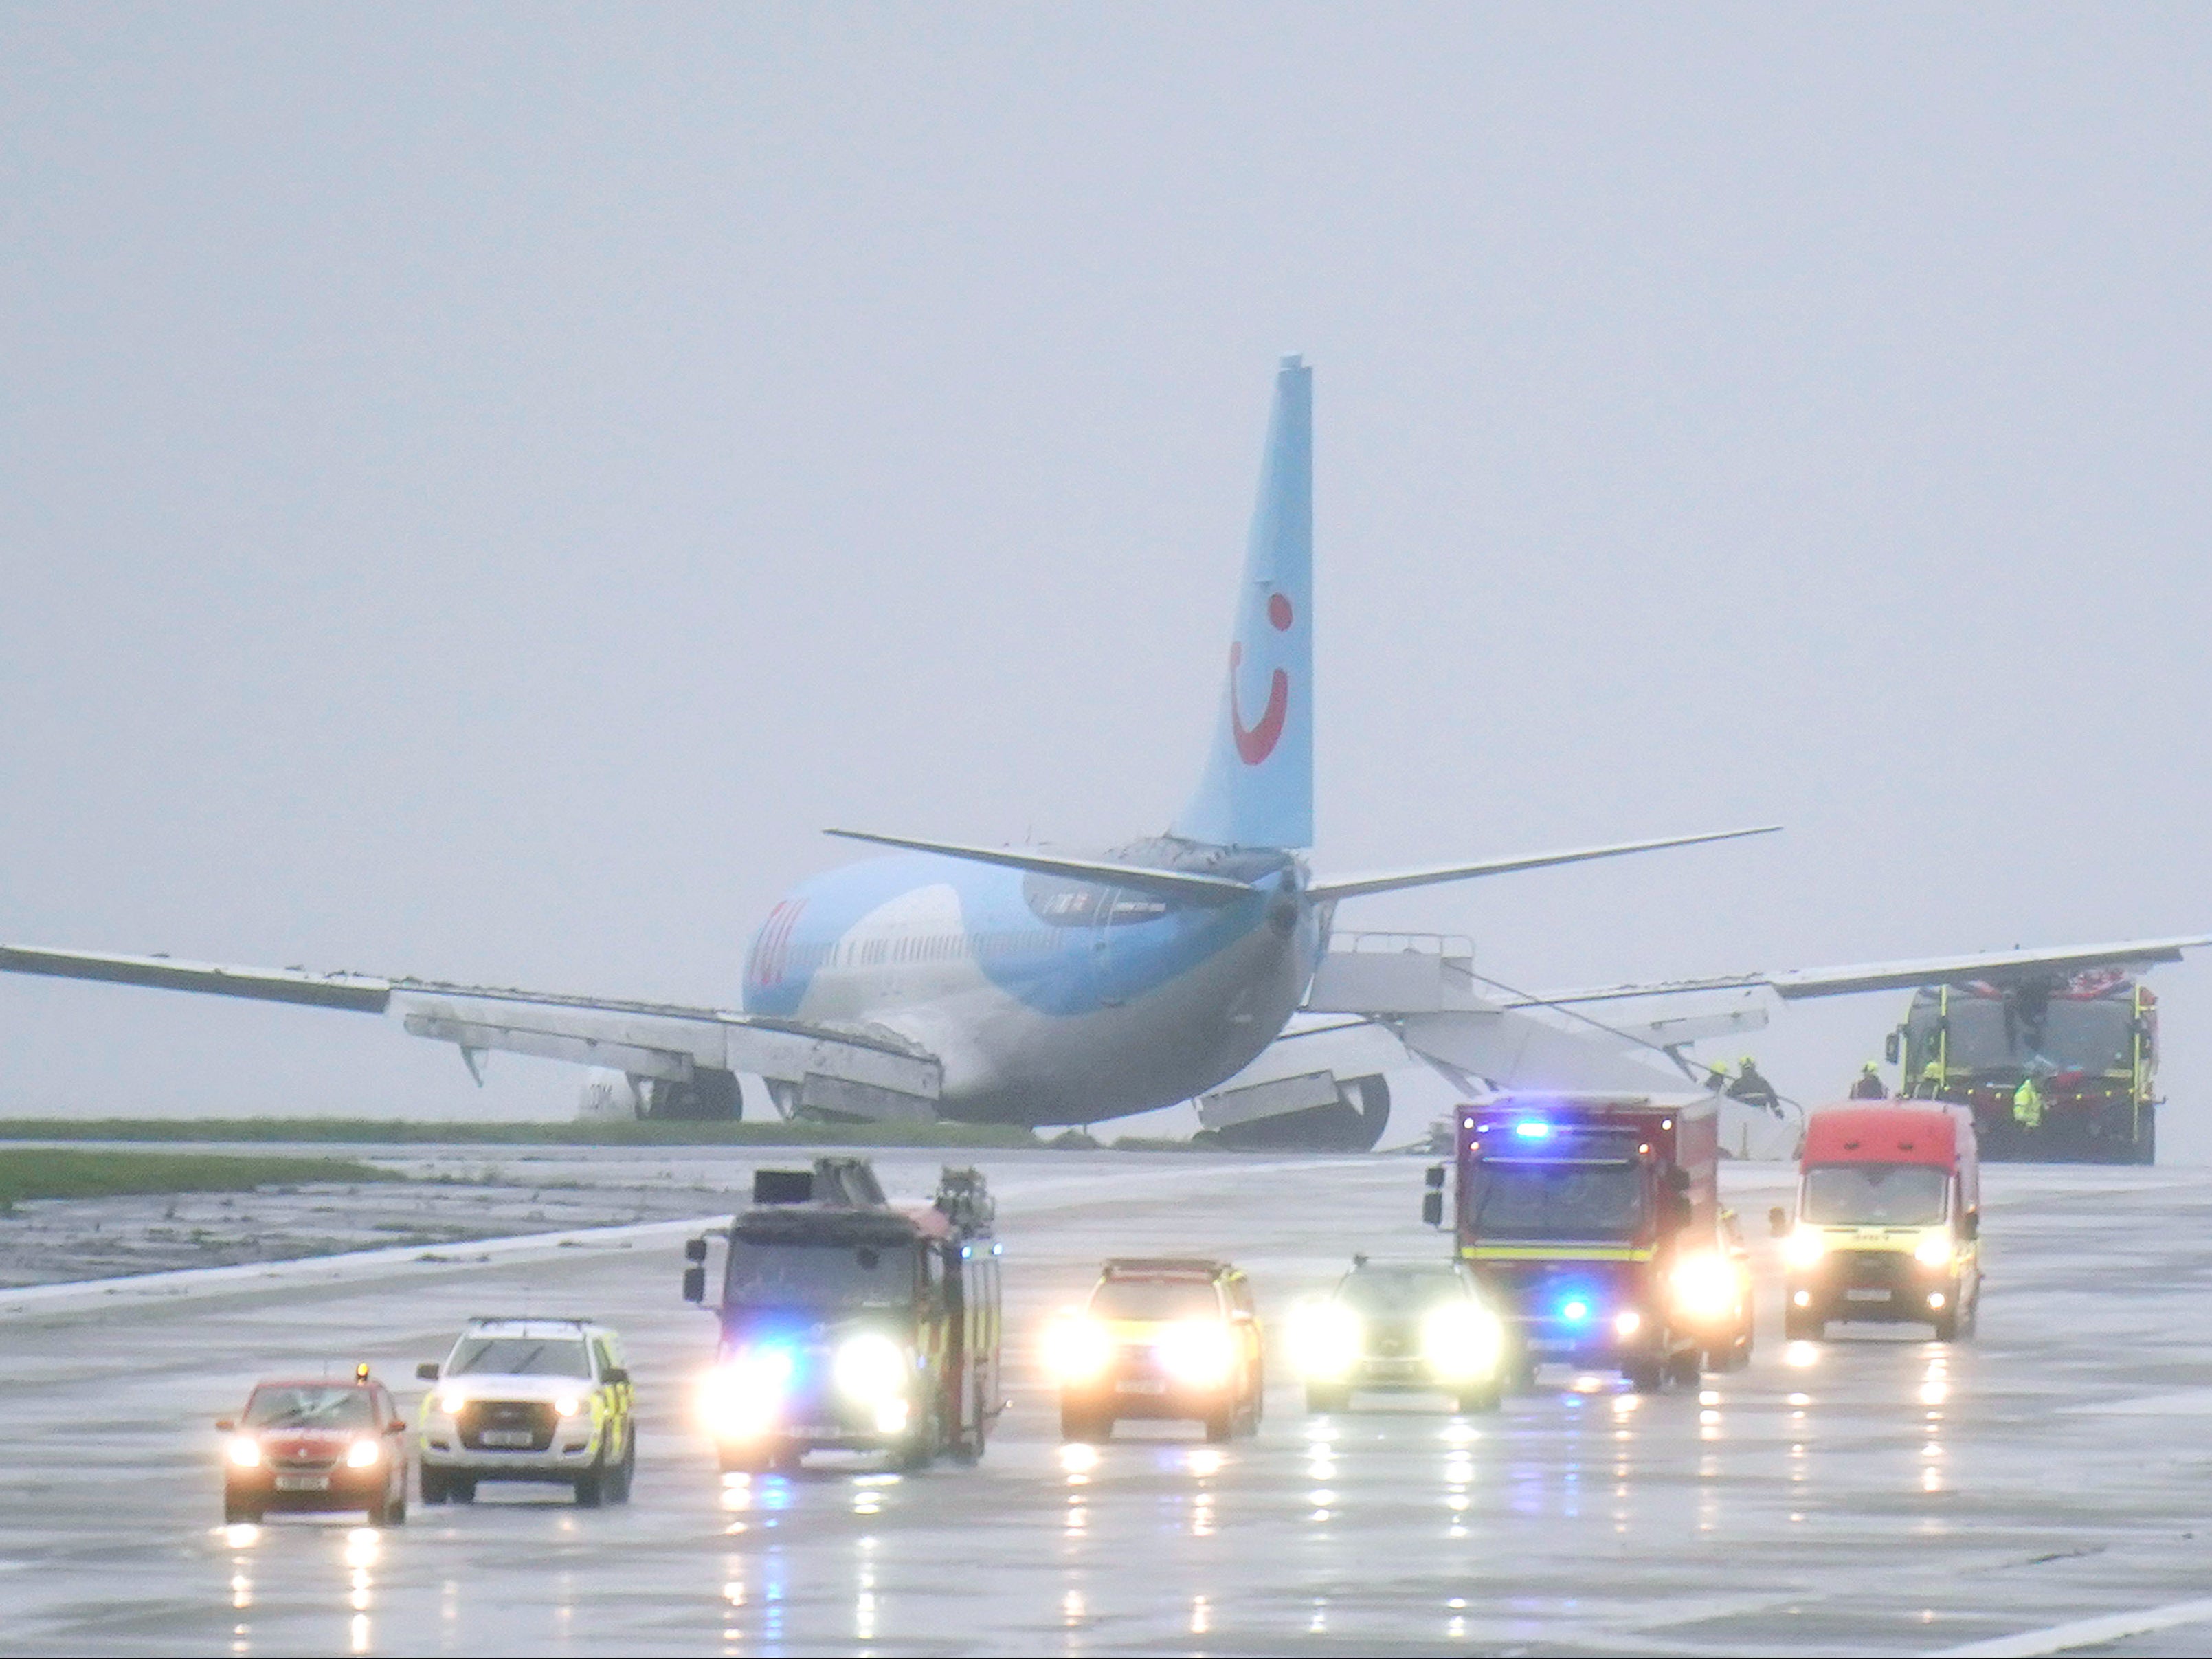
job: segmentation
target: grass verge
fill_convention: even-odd
[[[155,1153],[33,1147],[0,1151],[0,1208],[26,1200],[175,1194],[244,1192],[267,1185],[380,1182],[398,1178],[392,1172],[350,1160],[244,1155]]]
[[[1017,1127],[952,1123],[853,1125],[745,1121],[448,1122],[323,1118],[82,1119],[0,1118],[0,1141],[240,1142],[594,1146],[841,1146],[896,1148],[1023,1148],[1041,1144],[1031,1132]]]

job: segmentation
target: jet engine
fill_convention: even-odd
[[[632,1076],[611,1068],[594,1068],[588,1073],[580,1097],[577,1116],[583,1121],[735,1121],[743,1117],[743,1095],[737,1076],[726,1071],[699,1069],[684,1081]]]

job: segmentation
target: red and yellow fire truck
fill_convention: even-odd
[[[1545,1363],[1620,1371],[1639,1392],[1696,1380],[1703,1369],[1732,1370],[1748,1361],[1753,1339],[1751,1275],[1733,1215],[1719,1206],[1716,1096],[1506,1095],[1458,1109],[1449,1218],[1458,1251],[1506,1318],[1524,1381]],[[1424,1218],[1437,1225],[1446,1220],[1445,1169],[1431,1170]]]

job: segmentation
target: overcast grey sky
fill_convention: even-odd
[[[65,4],[0,12],[0,939],[728,1003],[752,924],[787,884],[846,857],[823,824],[981,840],[1103,841],[1162,828],[1194,779],[1210,719],[1274,359],[1299,349],[1316,365],[1321,868],[1364,867],[1780,820],[1785,836],[1352,903],[1341,923],[1471,932],[1501,978],[1543,986],[2212,928],[2200,841],[2212,807],[2204,759],[2209,13],[2200,8],[300,8]],[[0,1111],[568,1113],[575,1073],[503,1055],[480,1095],[452,1052],[365,1019],[125,989],[0,980]],[[1901,1011],[1893,995],[1787,1012],[1755,1045],[1785,1091],[1833,1094]],[[2212,1156],[2212,961],[2166,971],[2169,1156]]]

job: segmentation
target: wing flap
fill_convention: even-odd
[[[275,969],[29,946],[0,945],[0,970],[394,1016],[410,1035],[455,1043],[465,1051],[499,1050],[683,1081],[696,1068],[743,1072],[803,1084],[810,1075],[933,1101],[941,1091],[942,1067],[934,1054],[892,1034],[747,1015],[731,1011],[348,974],[316,975],[300,969]]]

